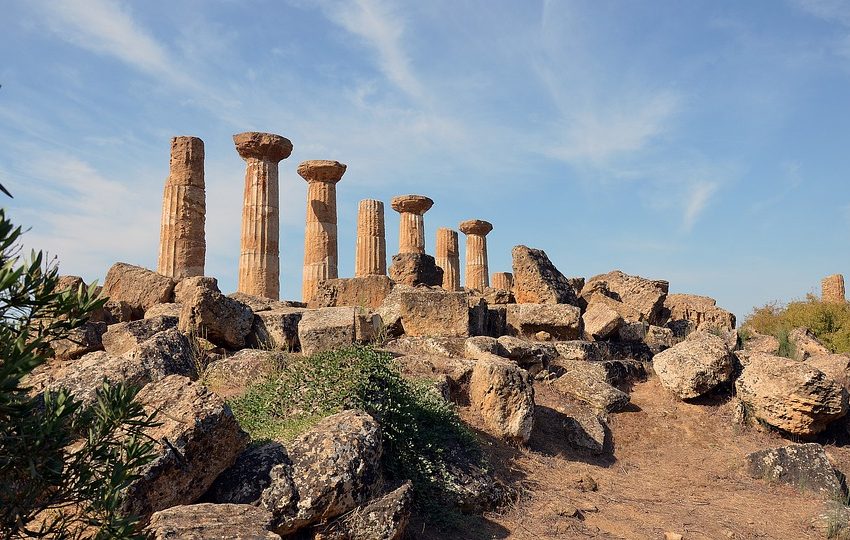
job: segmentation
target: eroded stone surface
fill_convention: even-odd
[[[451,292],[438,288],[412,287],[396,286],[388,296],[378,311],[384,325],[396,335],[419,336],[449,336],[464,337],[469,335],[470,320],[466,294],[462,292]]]
[[[421,285],[430,286],[441,286],[443,282],[443,269],[437,266],[435,259],[431,256],[423,253],[400,253],[393,256],[391,265],[389,271],[389,276],[395,283],[400,285],[415,286]]]
[[[822,293],[821,298],[823,302],[834,303],[842,303],[846,302],[845,295],[845,287],[843,275],[839,274],[834,274],[823,279],[821,283],[822,289]]]
[[[112,355],[121,356],[156,334],[177,326],[178,318],[166,316],[159,316],[135,321],[110,325],[107,332],[103,336],[102,340],[104,350]]]
[[[357,508],[349,515],[335,521],[317,533],[314,540],[399,540],[403,535],[411,514],[413,497],[412,484],[408,481],[400,487]]]
[[[308,304],[309,308],[350,306],[376,309],[380,306],[391,291],[394,284],[392,280],[385,275],[368,275],[363,277],[332,279],[319,283],[313,299]]]
[[[506,308],[506,319],[508,334],[533,339],[538,332],[545,331],[558,340],[572,340],[580,338],[582,333],[582,327],[581,312],[579,308],[571,305],[563,304],[508,304]]]
[[[496,356],[478,358],[474,366],[469,384],[469,402],[479,413],[489,431],[498,436],[524,443],[529,440],[534,421],[534,391],[527,372],[514,363]]]
[[[669,321],[688,321],[693,324],[694,330],[708,330],[709,328],[725,330],[734,330],[736,325],[736,318],[734,314],[717,306],[715,299],[705,296],[682,294],[668,294],[664,301],[664,310],[668,313]]]
[[[156,304],[167,303],[173,301],[174,288],[177,282],[171,278],[140,267],[120,262],[113,265],[108,271],[100,297],[109,297],[112,302],[126,302],[130,307],[132,311],[131,315],[133,319],[142,319],[146,310]]]
[[[514,247],[512,251],[513,267],[513,292],[517,303],[543,303],[547,304],[564,303],[576,305],[578,301],[575,291],[566,277],[551,262],[544,251],[521,245]]]
[[[665,281],[659,280],[651,280],[637,276],[629,275],[617,270],[608,273],[592,277],[587,282],[581,292],[582,298],[588,299],[594,294],[601,294],[623,303],[635,309],[640,314],[641,320],[661,327],[666,321],[664,315],[664,303],[670,285]]]
[[[227,540],[269,540],[280,539],[280,536],[270,531],[272,515],[267,511],[250,505],[238,504],[215,504],[204,503],[176,506],[154,513],[146,531],[153,535],[153,540],[208,540],[212,539]]]
[[[254,320],[254,314],[245,304],[209,289],[197,288],[182,304],[179,327],[183,332],[192,333],[217,345],[232,349],[238,349],[245,346],[245,340],[251,330]]]
[[[706,394],[719,386],[730,382],[734,368],[733,357],[724,340],[717,336],[707,333],[700,333],[699,337],[682,342],[654,356],[653,367],[663,386],[682,399],[695,398]]]
[[[753,477],[791,485],[795,488],[821,492],[829,496],[841,497],[842,491],[841,484],[822,446],[814,442],[804,444],[792,444],[782,447],[762,450],[748,454],[746,458],[746,471]]]

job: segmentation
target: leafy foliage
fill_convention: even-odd
[[[137,478],[136,471],[153,458],[153,443],[144,437],[143,431],[156,423],[135,400],[136,390],[120,384],[112,386],[104,382],[92,404],[84,405],[64,390],[31,396],[22,379],[45,361],[51,342],[67,337],[70,331],[82,325],[92,311],[103,306],[105,299],[96,299],[94,285],[73,290],[59,290],[58,266],[54,262],[46,263],[41,252],[33,252],[25,259],[20,253],[21,227],[15,227],[0,208],[0,538],[38,537],[59,538],[144,538],[136,531],[138,518],[121,513],[122,491]]]
[[[787,356],[793,353],[793,344],[789,344],[788,333],[795,327],[807,327],[834,352],[850,352],[850,304],[823,302],[813,295],[808,295],[805,301],[794,301],[784,305],[773,303],[757,308],[747,317],[745,324],[759,333],[773,335],[780,341],[780,355]]]
[[[475,438],[458,417],[452,405],[438,395],[429,381],[410,382],[404,379],[388,354],[366,347],[353,347],[306,357],[291,356],[285,367],[266,380],[251,387],[246,394],[230,404],[241,426],[249,432],[254,440],[268,438],[286,441],[307,430],[323,418],[347,408],[361,409],[372,415],[381,425],[384,443],[384,466],[396,479],[411,479],[421,507],[434,503],[445,506],[446,501],[439,495],[451,488],[453,464],[458,457],[479,462],[483,459]]]

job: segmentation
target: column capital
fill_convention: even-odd
[[[426,212],[433,206],[434,202],[433,200],[425,196],[412,194],[393,197],[391,201],[391,207],[396,211],[400,213],[410,213],[422,215]]]
[[[485,236],[493,230],[493,225],[487,221],[474,219],[464,221],[459,224],[459,230],[466,235],[472,234],[476,235]]]
[[[336,183],[340,181],[348,166],[337,161],[329,160],[308,160],[300,163],[297,169],[297,173],[309,183],[317,182],[328,183]]]
[[[256,159],[274,162],[276,163],[290,156],[293,148],[291,141],[284,137],[275,134],[256,132],[245,132],[233,135],[233,141],[240,156],[246,160],[251,158]]]

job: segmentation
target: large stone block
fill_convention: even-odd
[[[161,425],[147,430],[147,436],[158,442],[156,458],[143,468],[138,479],[127,488],[124,510],[143,517],[163,509],[195,502],[208,490],[218,475],[232,465],[239,453],[248,445],[249,437],[241,429],[229,408],[222,399],[202,386],[180,376],[172,375],[145,387],[137,396],[147,412],[158,411],[157,418]]]
[[[176,506],[154,513],[145,531],[153,535],[153,540],[198,540],[221,539],[279,540],[280,536],[270,531],[272,516],[268,511],[250,505],[238,504],[217,504],[204,503],[198,504]]]
[[[693,324],[694,330],[706,330],[710,328],[722,330],[734,330],[736,326],[736,319],[734,314],[717,306],[715,299],[705,296],[682,294],[669,294],[664,301],[664,312],[670,323],[678,321],[687,321]]]
[[[330,279],[319,283],[315,297],[308,304],[308,308],[335,307],[347,306],[354,307],[360,307],[368,309],[378,309],[393,287],[393,281],[385,275],[369,275],[360,277],[348,278]]]
[[[581,312],[579,308],[571,305],[563,304],[512,304],[506,306],[506,322],[508,334],[533,339],[538,332],[547,332],[554,338],[558,340],[574,340],[580,338],[582,334],[582,327]]]
[[[665,323],[664,302],[668,292],[669,286],[668,282],[660,280],[651,280],[637,276],[629,275],[617,270],[605,274],[594,276],[588,280],[581,292],[581,296],[584,301],[589,303],[592,296],[596,294],[601,294],[623,303],[635,309],[640,315],[640,320],[651,324],[660,326]],[[628,318],[624,317],[627,321],[632,322]]]
[[[577,295],[570,282],[551,262],[544,251],[520,245],[514,247],[512,251],[513,267],[513,293],[516,303],[545,304],[565,303],[577,305]]]
[[[841,483],[822,446],[816,443],[792,444],[782,447],[762,450],[751,453],[746,456],[746,470],[752,477],[790,485],[798,489],[804,489],[814,491],[820,491],[829,497],[842,497],[842,488]]]
[[[384,325],[396,335],[404,334],[410,336],[443,336],[466,337],[470,332],[470,317],[467,297],[466,293],[446,291],[441,288],[410,287],[396,286],[378,310]]]
[[[269,311],[262,311],[255,313],[254,320],[251,331],[247,339],[248,344],[254,347],[287,351],[295,351],[299,349],[298,327],[304,312],[305,308],[279,308]]]
[[[141,267],[119,262],[113,265],[108,271],[100,297],[109,297],[112,302],[125,302],[132,308],[132,319],[142,319],[146,310],[156,304],[172,302],[174,298],[174,290],[176,283],[173,279]]]
[[[423,253],[400,253],[393,256],[391,265],[389,269],[389,276],[396,284],[412,286],[422,285],[429,286],[441,286],[443,281],[443,269],[436,265],[434,257]]]
[[[497,436],[524,443],[529,440],[534,422],[534,391],[530,381],[528,372],[518,367],[515,363],[496,356],[483,355],[475,362],[469,384],[469,399],[472,406],[481,416],[488,430]]]
[[[207,288],[196,287],[182,303],[179,327],[183,332],[191,333],[204,338],[217,345],[231,349],[239,349],[245,347],[245,339],[250,332],[254,321],[254,314],[247,305]]]
[[[102,339],[104,350],[113,355],[122,355],[158,333],[177,326],[178,319],[166,315],[134,321],[114,324],[109,326]]]
[[[707,333],[701,333],[696,337],[685,341],[655,355],[653,359],[653,367],[663,386],[682,399],[687,399],[699,397],[730,381],[734,370],[733,357],[723,338]]]
[[[378,319],[370,312],[351,307],[332,307],[304,311],[298,324],[298,336],[302,353],[307,355],[369,341],[373,339],[377,330]]]
[[[848,408],[848,393],[842,386],[819,370],[804,363],[763,353],[754,352],[748,355],[747,363],[735,384],[738,397],[747,405],[755,417],[773,426],[797,436],[811,436],[823,431],[829,423],[846,415]]]

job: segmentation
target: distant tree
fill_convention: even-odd
[[[22,234],[0,208],[0,538],[145,538],[138,530],[138,518],[121,514],[122,492],[136,478],[139,468],[153,459],[153,442],[144,436],[143,430],[156,424],[135,399],[136,389],[121,384],[111,385],[104,382],[92,404],[84,405],[64,390],[33,395],[26,386],[24,378],[45,361],[50,342],[69,336],[69,332],[83,324],[92,311],[103,306],[105,299],[97,299],[93,285],[75,290],[59,290],[58,265],[54,262],[45,262],[42,252],[33,252],[27,257],[22,256],[19,241]]]

